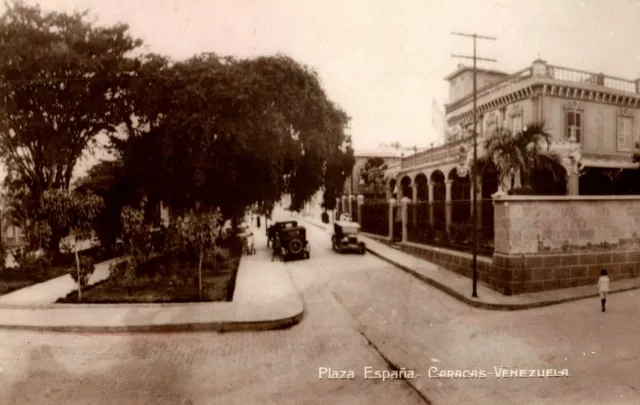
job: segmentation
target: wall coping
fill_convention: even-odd
[[[463,258],[472,259],[472,254],[468,253],[445,248],[416,243],[406,241],[408,242],[401,242],[401,245],[403,245],[424,250],[429,250],[431,251],[445,253],[453,256],[457,256]],[[478,262],[484,262],[488,264],[492,264],[492,258],[484,256],[478,254],[477,257]]]
[[[640,201],[640,195],[616,195],[594,196],[574,196],[572,195],[560,196],[528,195],[498,195],[493,197],[493,202],[521,202],[544,201],[554,202],[577,201],[585,202],[602,201]]]

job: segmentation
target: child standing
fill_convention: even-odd
[[[609,291],[610,280],[607,274],[608,274],[606,269],[601,269],[601,275],[598,281],[598,288],[600,295],[602,306],[602,312],[605,312],[606,299]]]

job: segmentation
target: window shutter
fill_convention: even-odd
[[[618,116],[617,119],[617,149],[620,151],[625,150],[626,146],[626,126],[625,117]]]

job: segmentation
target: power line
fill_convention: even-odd
[[[452,54],[452,57],[458,58],[469,59],[473,59],[473,109],[472,113],[473,119],[472,135],[473,143],[473,166],[471,171],[472,175],[472,223],[473,227],[472,266],[472,297],[477,297],[477,264],[478,242],[477,197],[477,104],[477,70],[476,66],[478,60],[492,62],[497,62],[495,59],[478,57],[476,51],[478,39],[487,40],[496,40],[495,37],[480,35],[475,33],[471,34],[456,32],[451,32],[452,35],[473,38],[473,56]]]

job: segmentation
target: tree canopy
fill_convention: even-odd
[[[127,55],[142,43],[127,34],[128,27],[123,24],[106,27],[97,27],[87,19],[87,13],[72,13],[45,12],[37,6],[31,6],[18,2],[10,2],[0,20],[0,81],[3,107],[0,111],[0,153],[9,173],[6,185],[11,192],[25,191],[21,195],[32,211],[36,209],[45,190],[68,189],[77,161],[99,133],[113,131],[122,120],[118,115],[129,76],[137,63]]]
[[[300,210],[323,187],[329,204],[334,204],[354,163],[350,137],[347,133],[349,117],[328,98],[315,71],[283,55],[241,59],[204,53],[179,62],[162,55],[135,53],[142,43],[129,34],[127,25],[98,26],[88,19],[88,12],[71,14],[51,12],[16,1],[10,3],[0,21],[0,84],[3,96],[3,108],[0,112],[0,154],[9,171],[5,182],[14,200],[28,207],[34,224],[41,219],[42,196],[49,190],[69,190],[74,169],[83,152],[91,149],[98,134],[108,133],[118,158],[116,163],[102,163],[79,184],[79,191],[91,191],[104,199],[108,208],[103,211],[98,223],[115,222],[120,209],[145,199],[147,210],[155,210],[161,201],[176,215],[189,211],[199,204],[220,209],[226,218],[237,218],[254,203],[270,206],[285,194],[291,195],[291,209]],[[52,243],[55,247],[65,231],[52,224]]]
[[[197,202],[220,209],[228,217],[241,215],[245,208],[257,202],[278,200],[283,193],[291,194],[292,200],[291,209],[298,210],[322,187],[333,192],[341,187],[353,164],[353,152],[350,146],[350,139],[345,133],[349,117],[328,100],[315,73],[284,55],[245,60],[223,57],[208,53],[177,63],[167,63],[157,58],[149,58],[150,63],[156,63],[145,72],[152,75],[151,82],[159,84],[147,91],[173,95],[164,103],[156,105],[137,98],[132,103],[140,113],[135,124],[129,120],[127,139],[115,140],[128,177],[135,180],[151,201],[163,201],[177,214],[193,208]],[[150,77],[140,74],[139,83],[147,83]]]

